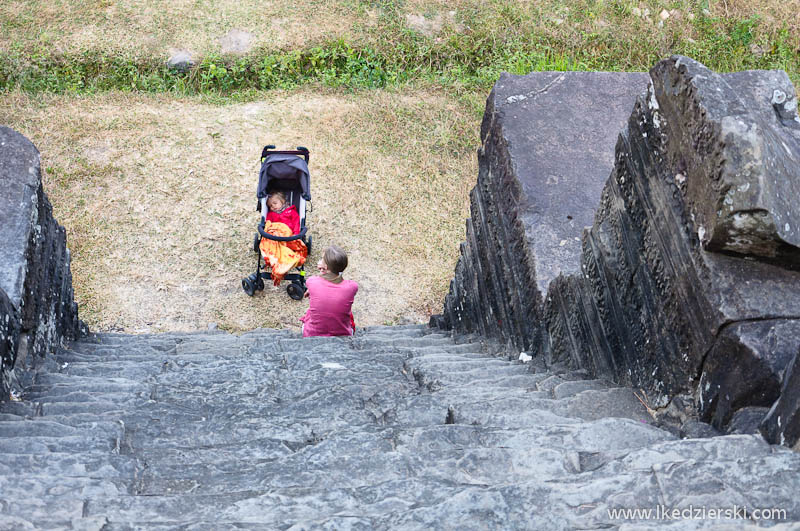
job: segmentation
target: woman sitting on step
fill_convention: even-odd
[[[336,246],[329,246],[323,253],[322,258],[317,265],[322,275],[309,278],[306,282],[307,291],[304,295],[310,299],[309,307],[306,313],[301,319],[303,323],[303,337],[320,336],[336,336],[353,335],[355,327],[352,311],[352,305],[359,286],[355,281],[344,279],[342,273],[348,265],[348,257],[344,250]]]

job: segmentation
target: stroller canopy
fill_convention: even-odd
[[[310,202],[309,185],[310,176],[306,161],[301,157],[289,154],[270,154],[264,158],[260,171],[257,192],[257,197],[261,199],[267,197],[269,188],[285,189],[299,189],[304,199]]]

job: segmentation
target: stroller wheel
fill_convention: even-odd
[[[260,251],[259,245],[260,243],[260,234],[256,233],[254,237],[253,250],[257,253],[261,252]]]
[[[293,282],[287,286],[287,292],[293,300],[302,300],[305,292],[305,288],[298,283]]]
[[[307,250],[308,255],[310,256],[312,251],[312,239],[313,239],[311,235],[310,234],[307,238],[306,244]]]
[[[256,280],[255,279],[254,286],[255,290],[259,291],[263,290],[265,286],[263,278],[259,276]]]
[[[242,287],[245,292],[248,296],[253,296],[255,292],[255,287],[254,285],[249,278],[246,278],[242,279]]]

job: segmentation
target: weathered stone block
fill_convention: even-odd
[[[796,354],[800,337],[800,320],[767,320],[763,321],[737,323],[725,328],[717,337],[705,361],[698,389],[698,407],[701,418],[720,429],[729,423],[735,411],[746,406],[757,406],[769,408],[779,397],[785,371]]]
[[[769,442],[786,445],[800,451],[800,348],[789,365],[785,375],[779,399],[774,403],[760,427],[760,431]]]
[[[547,336],[542,334],[542,301],[549,285],[560,273],[576,273],[579,267],[580,237],[584,227],[591,224],[602,186],[613,165],[613,141],[630,112],[636,96],[645,89],[647,74],[629,73],[546,72],[522,76],[502,75],[489,96],[482,126],[478,181],[471,194],[471,217],[467,224],[467,237],[445,305],[443,319],[435,321],[465,332],[480,332],[501,338],[522,350],[545,349]]]
[[[666,147],[667,163],[680,183],[694,225],[704,249],[756,257],[795,269],[800,268],[800,212],[796,202],[800,192],[800,122],[797,118],[794,89],[785,72],[746,72],[725,76],[715,74],[697,62],[680,58],[659,63],[652,71],[653,89],[648,102],[657,128],[662,116],[672,137]]]
[[[675,396],[695,393],[702,418],[722,430],[739,408],[770,406],[779,395],[785,369],[800,344],[800,275],[797,271],[794,219],[800,215],[795,189],[800,189],[800,135],[784,105],[779,113],[773,101],[775,93],[795,94],[783,72],[748,72],[719,76],[689,58],[674,57],[655,65],[647,92],[640,97],[617,143],[615,166],[602,193],[594,224],[583,238],[582,273],[551,284],[545,305],[550,341],[550,362],[566,361],[622,383],[644,388],[654,407],[664,406]]]
[[[0,360],[0,401],[8,396],[8,384],[5,375],[16,368],[24,360],[26,366],[31,366],[63,338],[76,338],[85,327],[78,319],[77,307],[73,300],[72,282],[65,231],[52,217],[52,208],[42,188],[39,154],[31,142],[18,133],[6,127],[0,127]]]

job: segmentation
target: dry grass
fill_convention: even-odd
[[[346,274],[362,285],[354,309],[358,324],[365,325],[425,320],[440,309],[454,267],[468,212],[467,196],[477,174],[475,155],[481,96],[472,98],[472,105],[443,94],[424,91],[345,93],[311,89],[287,93],[268,93],[263,101],[220,106],[198,100],[110,93],[90,98],[31,96],[15,93],[0,97],[0,120],[28,136],[41,150],[45,184],[58,220],[67,228],[76,294],[83,317],[93,329],[135,332],[204,329],[210,321],[234,331],[263,327],[296,327],[308,303],[291,301],[284,291],[270,288],[250,299],[242,292],[239,280],[255,267],[251,246],[258,214],[254,211],[259,152],[265,143],[310,147],[314,212],[308,217],[315,244],[310,263],[315,264],[324,245],[337,242],[351,253],[351,265]]]
[[[298,0],[266,3],[258,0],[216,0],[201,2],[193,0],[150,0],[143,2],[132,0],[63,0],[57,3],[40,0],[17,0],[0,3],[0,20],[5,31],[0,39],[0,49],[6,49],[14,43],[21,44],[28,49],[45,46],[64,52],[102,51],[107,52],[134,51],[148,55],[165,54],[172,48],[187,48],[201,55],[220,50],[220,38],[235,28],[253,33],[253,47],[288,48],[306,45],[332,35],[351,36],[350,23],[367,24],[369,17],[348,20],[342,16],[343,3],[312,0]]]
[[[40,0],[14,0],[0,4],[0,51],[16,47],[24,50],[51,49],[64,53],[94,52],[99,53],[133,52],[150,56],[166,56],[173,48],[188,48],[200,56],[221,51],[220,39],[234,27],[253,34],[253,48],[287,50],[317,44],[327,39],[342,38],[355,43],[375,43],[404,25],[433,38],[445,37],[454,32],[493,34],[506,38],[510,35],[547,35],[566,44],[589,42],[598,36],[617,35],[615,46],[630,36],[632,42],[660,42],[667,53],[676,40],[701,38],[689,18],[691,14],[699,14],[704,4],[712,15],[727,18],[761,17],[755,37],[774,35],[784,26],[793,35],[800,31],[797,0],[710,0],[706,3],[693,0],[572,0],[566,1],[494,0],[302,0],[265,2],[257,0],[149,0],[145,2],[130,0],[62,0],[56,3]],[[409,15],[426,17],[423,26],[415,26]],[[665,9],[672,15],[660,25],[659,14]]]

